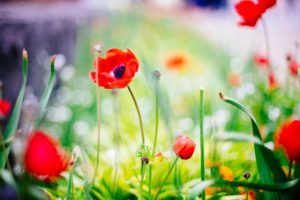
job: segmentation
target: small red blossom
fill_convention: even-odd
[[[300,128],[300,120],[292,120],[294,121],[289,121],[284,123],[281,127],[280,130],[276,136],[278,138],[275,138],[276,145],[283,148],[289,160],[291,160],[300,161],[300,136],[299,132]]]
[[[56,179],[59,177],[60,173],[66,170],[68,166],[69,161],[69,157],[66,152],[62,150],[58,142],[53,138],[47,135],[41,130],[36,130],[28,138],[24,155],[24,163],[26,171],[38,179],[42,180],[51,181]]]
[[[269,85],[270,90],[271,90],[277,87],[277,81],[274,73],[272,72],[270,72],[268,77]]]
[[[1,98],[0,101],[0,118],[7,117],[10,111],[11,107],[11,103],[7,100]]]
[[[257,53],[258,54],[255,54],[253,59],[256,66],[264,68],[267,68],[269,65],[269,61],[267,57],[265,55]]]
[[[288,56],[287,58],[288,66],[290,72],[292,76],[297,77],[298,77],[298,68],[300,68],[300,64],[298,63],[296,59],[295,60],[292,56]]]
[[[173,145],[173,149],[177,156],[181,158],[182,159],[186,160],[190,158],[193,154],[195,149],[196,144],[195,143],[193,140],[186,136],[178,136]]]
[[[95,71],[90,72],[91,80],[99,86],[106,88],[106,89],[121,88],[127,87],[138,70],[139,66],[138,60],[131,50],[127,49],[127,51],[123,51],[119,49],[113,48],[108,50],[106,54],[106,58],[99,57],[95,59],[94,63]]]
[[[242,0],[235,5],[235,9],[237,13],[241,16],[242,20],[242,21],[238,23],[242,26],[246,26],[255,27],[257,23],[257,22],[261,17],[265,10],[261,5],[254,2],[250,0]]]
[[[258,4],[262,6],[261,7],[265,8],[263,9],[266,10],[274,6],[275,6],[275,5],[277,2],[277,0],[258,0]]]

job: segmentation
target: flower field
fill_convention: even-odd
[[[300,166],[300,125],[298,63],[299,43],[291,44],[292,51],[282,58],[286,66],[283,71],[278,70],[277,64],[271,58],[272,50],[269,45],[272,32],[268,32],[268,22],[264,17],[276,9],[277,0],[242,0],[236,2],[233,8],[239,19],[235,22],[237,27],[250,29],[263,28],[265,50],[264,54],[254,52],[245,60],[241,59],[236,68],[232,66],[232,57],[226,50],[209,42],[204,36],[166,15],[155,15],[147,10],[139,11],[138,7],[131,12],[120,12],[103,16],[96,20],[81,24],[77,32],[77,43],[74,59],[74,65],[68,65],[58,68],[59,56],[54,54],[49,60],[48,78],[44,89],[36,104],[32,104],[37,111],[31,119],[25,121],[26,99],[30,54],[24,48],[22,55],[23,82],[14,105],[5,98],[5,90],[1,91],[4,97],[0,99],[0,118],[9,122],[2,127],[0,155],[1,175],[0,199],[154,199],[217,199],[230,200],[247,199],[286,200],[299,198]],[[26,122],[21,129],[17,128],[22,121]]]

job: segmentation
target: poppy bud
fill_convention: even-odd
[[[195,143],[193,140],[186,136],[178,136],[173,145],[173,149],[177,156],[181,158],[182,159],[186,160],[190,158],[193,154],[195,149],[196,144]]]
[[[141,158],[142,163],[144,164],[148,164],[149,162],[149,158],[145,156]]]
[[[251,176],[250,172],[246,171],[243,175],[244,178],[248,180]]]

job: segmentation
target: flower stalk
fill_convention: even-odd
[[[201,180],[204,181],[205,181],[205,160],[204,143],[204,102],[203,98],[204,94],[204,89],[201,88],[200,91],[200,109],[199,116],[200,122],[199,120],[200,128],[200,146],[201,158],[200,157],[201,164],[200,162],[201,168]],[[206,199],[205,192],[205,188],[202,193],[202,199],[204,200]]]
[[[97,176],[100,159],[100,142],[101,144],[100,137],[100,129],[101,131],[100,125],[101,121],[100,120],[100,88],[98,87],[99,83],[99,76],[97,76],[96,79],[97,83],[96,88],[96,92],[97,110],[97,148],[96,163],[94,175],[92,181],[93,184]],[[95,48],[95,52],[94,56],[96,61],[96,66],[98,66],[98,57],[101,52]],[[97,75],[99,72],[99,67],[97,67],[96,69],[97,71]]]
[[[173,163],[166,176],[164,180],[163,181],[163,182],[159,188],[154,198],[154,200],[157,200],[160,193],[160,192],[165,184],[168,178],[176,164],[179,158],[180,157],[176,157],[176,158]]]

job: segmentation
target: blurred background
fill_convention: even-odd
[[[130,48],[136,55],[140,63],[140,70],[131,85],[137,97],[145,123],[148,142],[153,140],[155,95],[152,71],[157,70],[161,71],[160,90],[160,136],[158,151],[168,151],[170,140],[179,134],[184,134],[197,138],[199,128],[198,107],[198,91],[200,87],[206,88],[205,97],[205,130],[207,138],[211,143],[215,140],[213,136],[227,132],[249,133],[251,129],[248,119],[237,111],[226,106],[219,100],[217,93],[221,91],[248,105],[257,118],[264,136],[264,141],[274,148],[273,136],[279,124],[288,118],[300,116],[298,80],[290,77],[286,57],[289,53],[299,60],[300,24],[300,0],[281,0],[263,16],[266,23],[271,49],[270,58],[280,90],[275,92],[269,91],[267,71],[254,61],[256,55],[266,56],[266,46],[263,28],[260,21],[254,29],[238,26],[239,18],[233,9],[236,1],[224,0],[67,0],[0,0],[0,79],[3,83],[3,97],[15,103],[22,80],[22,48],[28,49],[29,58],[29,80],[22,112],[21,127],[32,123],[36,116],[40,97],[48,80],[50,56],[56,54],[56,61],[57,82],[42,126],[50,133],[60,139],[64,147],[70,150],[77,144],[89,155],[91,160],[95,160],[96,144],[96,100],[95,87],[89,77],[89,73],[93,68],[93,45],[101,43],[104,56],[105,51],[114,47],[122,49]],[[131,160],[139,146],[139,125],[133,105],[127,91],[117,90],[117,96],[104,88],[101,92],[101,104],[102,158],[107,168],[114,165],[112,158],[118,154],[118,150],[115,146],[116,118],[120,125],[120,149],[127,149],[120,152],[123,167]],[[216,144],[209,146],[211,159],[221,160],[230,167],[237,157],[250,170],[255,164],[245,162],[254,160],[252,145],[232,144],[220,145]],[[15,144],[15,154],[19,156],[22,152],[22,139]],[[236,173],[243,174],[245,169],[236,168]],[[188,174],[196,177],[197,172],[192,170]],[[182,180],[189,180],[188,175]],[[25,138],[27,133],[22,133]]]

